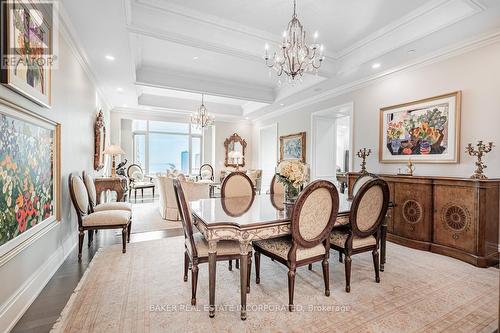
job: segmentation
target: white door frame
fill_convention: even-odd
[[[279,162],[279,146],[278,141],[279,143],[278,130],[278,126],[277,122],[272,124],[260,127],[259,128],[259,138],[258,163],[259,169],[263,170],[262,159],[261,135],[262,131],[262,130],[273,129],[273,133],[274,131],[276,135],[276,140],[275,144],[276,150],[276,155],[275,157],[277,162]]]
[[[310,142],[311,160],[311,180],[316,178],[315,171],[316,149],[315,134],[315,127],[314,118],[325,114],[338,113],[336,112],[347,110],[347,113],[350,118],[350,125],[349,123],[350,130],[349,147],[350,151],[349,162],[349,171],[353,171],[354,137],[354,102],[350,102],[343,104],[320,110],[311,113],[311,138]]]

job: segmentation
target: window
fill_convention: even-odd
[[[169,170],[177,170],[185,174],[197,174],[201,165],[202,157],[202,132],[187,123],[153,121],[133,120],[134,156],[134,162],[142,166],[146,173],[163,173]]]

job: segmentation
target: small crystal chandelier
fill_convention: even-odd
[[[190,120],[192,124],[197,126],[199,128],[204,128],[212,125],[215,119],[214,115],[209,114],[207,109],[204,104],[204,94],[202,94],[202,103],[198,109],[196,113],[192,113],[191,115],[191,119]]]
[[[306,33],[296,14],[296,0],[294,0],[294,9],[292,19],[288,24],[287,28],[283,33],[283,39],[279,50],[275,51],[271,59],[269,55],[269,47],[266,43],[265,50],[265,57],[266,65],[270,68],[275,68],[279,77],[284,73],[288,75],[288,78],[291,83],[297,76],[302,76],[304,72],[308,72],[317,71],[321,65],[324,58],[323,53],[324,49],[323,45],[316,43],[318,35],[317,31],[314,35],[314,43],[309,46],[306,42]]]

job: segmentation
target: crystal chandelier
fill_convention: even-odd
[[[265,57],[266,65],[270,68],[275,68],[279,77],[284,73],[288,75],[289,81],[293,81],[298,76],[302,76],[304,72],[308,72],[317,71],[324,59],[323,53],[324,47],[316,42],[318,35],[317,31],[314,35],[314,43],[309,46],[306,42],[306,33],[297,16],[296,9],[296,0],[294,0],[294,9],[292,19],[288,24],[287,28],[283,33],[283,39],[281,44],[279,45],[280,49],[275,51],[271,59],[269,55],[269,47],[266,43],[265,50]]]
[[[207,109],[204,104],[204,94],[202,94],[202,103],[198,109],[196,113],[192,113],[191,116],[191,123],[195,125],[199,128],[204,128],[212,125],[215,119],[215,117],[214,116],[209,114]]]

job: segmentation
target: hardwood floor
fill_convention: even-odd
[[[15,326],[12,331],[14,333],[34,333],[49,332],[55,322],[66,304],[95,254],[99,248],[121,243],[121,232],[113,230],[101,230],[94,237],[94,241],[91,247],[87,247],[87,235],[85,235],[85,244],[82,256],[82,260],[79,264],[77,257],[77,246],[70,254],[47,284],[42,291]],[[179,236],[183,234],[182,228],[133,234],[131,236],[131,242],[138,242],[170,237]]]

